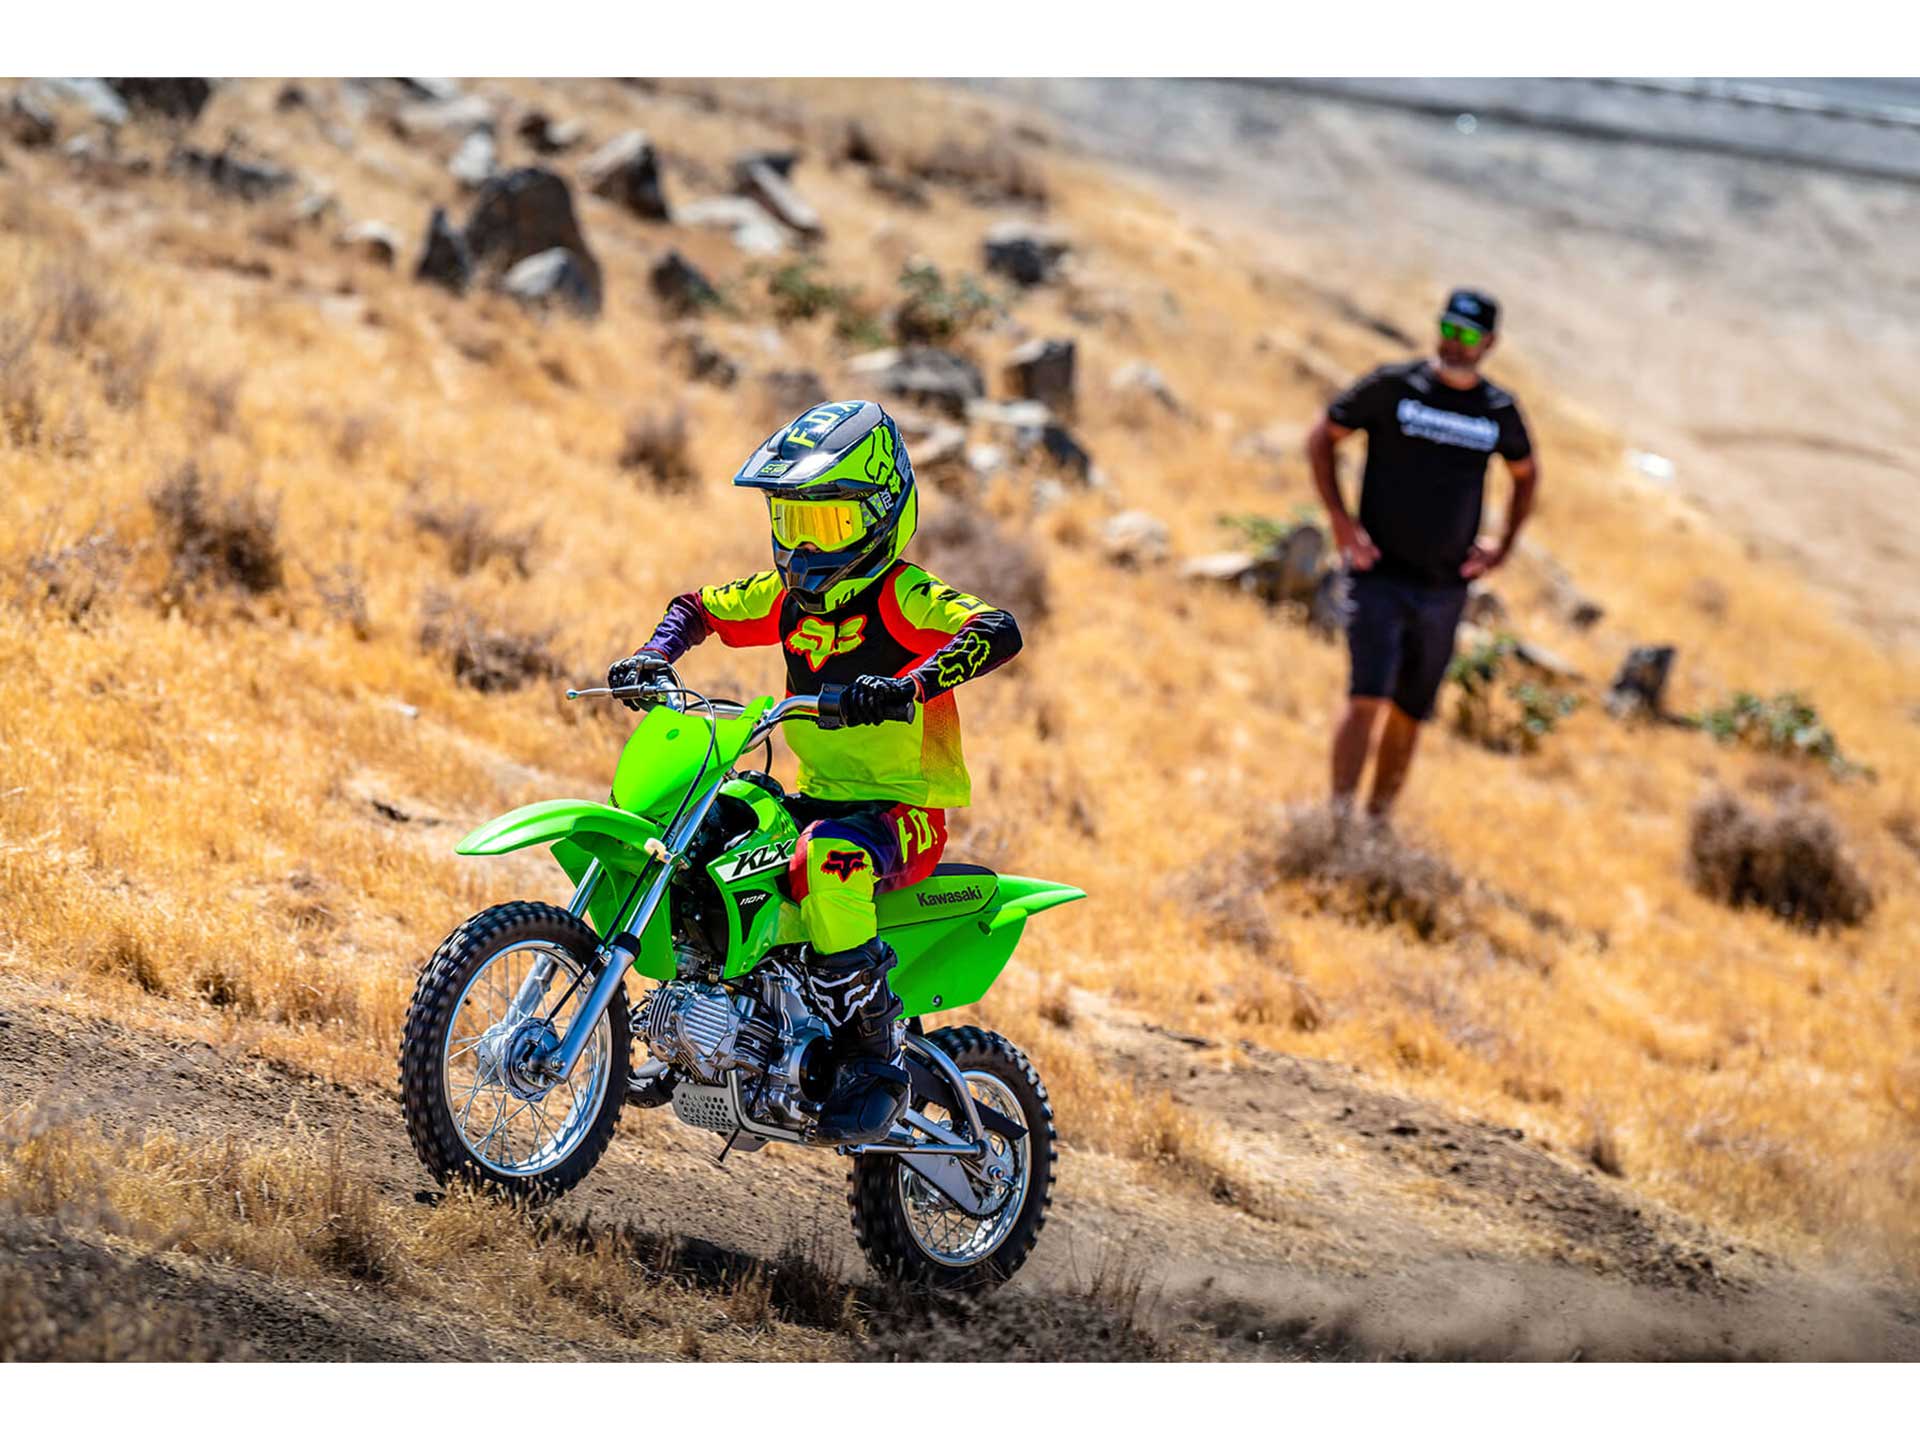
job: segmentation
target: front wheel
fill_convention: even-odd
[[[944,1051],[963,1075],[977,1107],[996,1109],[1026,1130],[1016,1141],[988,1131],[997,1159],[1011,1162],[994,1212],[977,1218],[964,1212],[893,1155],[855,1156],[849,1198],[855,1235],[873,1267],[889,1277],[946,1290],[977,1291],[996,1287],[1011,1277],[1032,1251],[1051,1205],[1057,1157],[1055,1121],[1045,1086],[1023,1053],[1003,1036],[975,1027],[955,1027],[932,1032],[926,1040]],[[941,1106],[927,1104],[928,1117],[950,1124],[955,1120]]]
[[[443,942],[420,976],[408,1013],[400,1053],[400,1085],[408,1132],[420,1160],[442,1185],[461,1178],[524,1196],[545,1198],[567,1191],[589,1173],[609,1145],[627,1090],[630,1041],[624,986],[618,987],[568,1078],[553,1084],[539,1064],[569,1034],[591,991],[597,937],[577,916],[551,905],[515,901],[488,909],[465,921]]]

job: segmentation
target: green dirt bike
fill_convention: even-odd
[[[422,971],[410,1004],[399,1058],[403,1107],[414,1150],[440,1183],[466,1178],[520,1196],[551,1198],[580,1183],[604,1154],[624,1105],[670,1106],[680,1122],[727,1137],[718,1160],[777,1141],[809,1145],[834,1076],[827,1025],[809,1008],[796,969],[804,944],[798,908],[782,890],[798,833],[777,780],[735,765],[785,721],[840,725],[839,690],[740,705],[705,699],[669,672],[634,687],[566,692],[635,700],[648,711],[619,757],[609,804],[567,799],[527,805],[477,828],[457,846],[462,855],[494,855],[545,844],[577,887],[567,908],[522,900],[488,908],[455,928]],[[976,1289],[1004,1282],[1030,1254],[1051,1203],[1057,1139],[1046,1088],[1022,1052],[1001,1036],[972,1026],[923,1031],[922,1015],[979,1001],[1006,965],[1030,915],[1085,895],[1069,886],[944,863],[925,882],[878,896],[879,930],[899,956],[890,983],[904,1004],[911,1107],[884,1141],[834,1147],[853,1158],[850,1198],[854,1231],[871,1264],[887,1275],[946,1288]],[[629,971],[656,984],[630,1008],[624,983]]]

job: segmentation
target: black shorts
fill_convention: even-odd
[[[1352,576],[1348,635],[1351,658],[1350,696],[1388,699],[1416,721],[1429,718],[1453,652],[1455,635],[1467,598],[1467,585],[1431,586],[1361,571]]]

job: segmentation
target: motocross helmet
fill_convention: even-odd
[[[772,433],[734,476],[734,485],[767,492],[775,565],[781,579],[802,610],[817,614],[836,610],[880,576],[899,558],[917,528],[917,495],[912,467],[897,425],[876,402],[857,400],[820,403]]]

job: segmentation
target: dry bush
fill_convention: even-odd
[[[50,608],[72,624],[80,625],[102,608],[106,600],[119,589],[129,556],[127,549],[105,525],[95,524],[73,543],[53,545],[51,527],[34,551],[25,558],[18,592],[23,603]]]
[[[183,389],[196,401],[208,431],[215,434],[229,434],[233,432],[239,411],[240,394],[245,382],[245,374],[237,370],[222,376],[211,376],[191,371],[182,376]]]
[[[492,625],[445,594],[433,592],[423,602],[423,617],[418,639],[423,650],[446,658],[458,683],[485,694],[517,690],[530,683],[554,678],[562,673],[562,665],[551,649],[555,634],[552,629],[530,632]]]
[[[324,574],[308,569],[309,577],[324,611],[330,619],[347,626],[356,639],[364,642],[372,639],[373,631],[364,573],[355,564],[343,561]]]
[[[915,559],[941,580],[1012,613],[1021,624],[1044,621],[1051,607],[1047,568],[1038,550],[1023,539],[1008,533],[978,509],[945,506],[922,519],[913,543]]]
[[[1013,144],[996,137],[971,142],[950,136],[908,160],[907,167],[912,176],[931,183],[961,188],[976,204],[1016,203],[1044,206],[1050,195],[1044,175],[1022,157]]]
[[[160,335],[157,328],[148,328],[124,344],[104,346],[93,356],[92,367],[101,384],[103,396],[114,409],[124,411],[137,409],[143,403],[157,365],[160,352]]]
[[[684,492],[692,488],[697,472],[689,450],[689,433],[685,412],[677,410],[663,414],[637,415],[628,422],[618,462],[622,469],[642,472],[651,479],[656,489],[671,493]]]
[[[285,583],[279,538],[278,502],[262,500],[254,483],[228,491],[217,479],[204,475],[196,462],[188,461],[149,493],[149,504],[159,524],[169,563],[169,575],[163,597],[171,603],[214,584],[257,595],[275,591]]]
[[[108,302],[97,286],[73,270],[62,268],[42,273],[39,286],[39,305],[48,341],[61,349],[79,350],[93,338],[107,316]]]
[[[1810,929],[1859,925],[1871,913],[1874,901],[1868,885],[1848,855],[1830,815],[1808,801],[1790,802],[1766,814],[1749,807],[1729,792],[1719,791],[1697,804],[1691,818],[1688,849],[1688,877],[1700,893],[1734,908],[1752,905],[1766,909],[1788,922]]]
[[[446,543],[449,567],[455,575],[465,577],[497,558],[506,561],[521,579],[530,576],[530,554],[540,538],[540,526],[536,523],[517,529],[502,528],[489,510],[476,502],[457,503],[449,501],[443,504],[423,505],[413,509],[410,518],[416,532],[435,536]]]
[[[1625,1176],[1625,1160],[1621,1144],[1616,1133],[1603,1116],[1594,1113],[1589,1115],[1587,1135],[1580,1147],[1580,1154],[1604,1174],[1617,1178]]]

